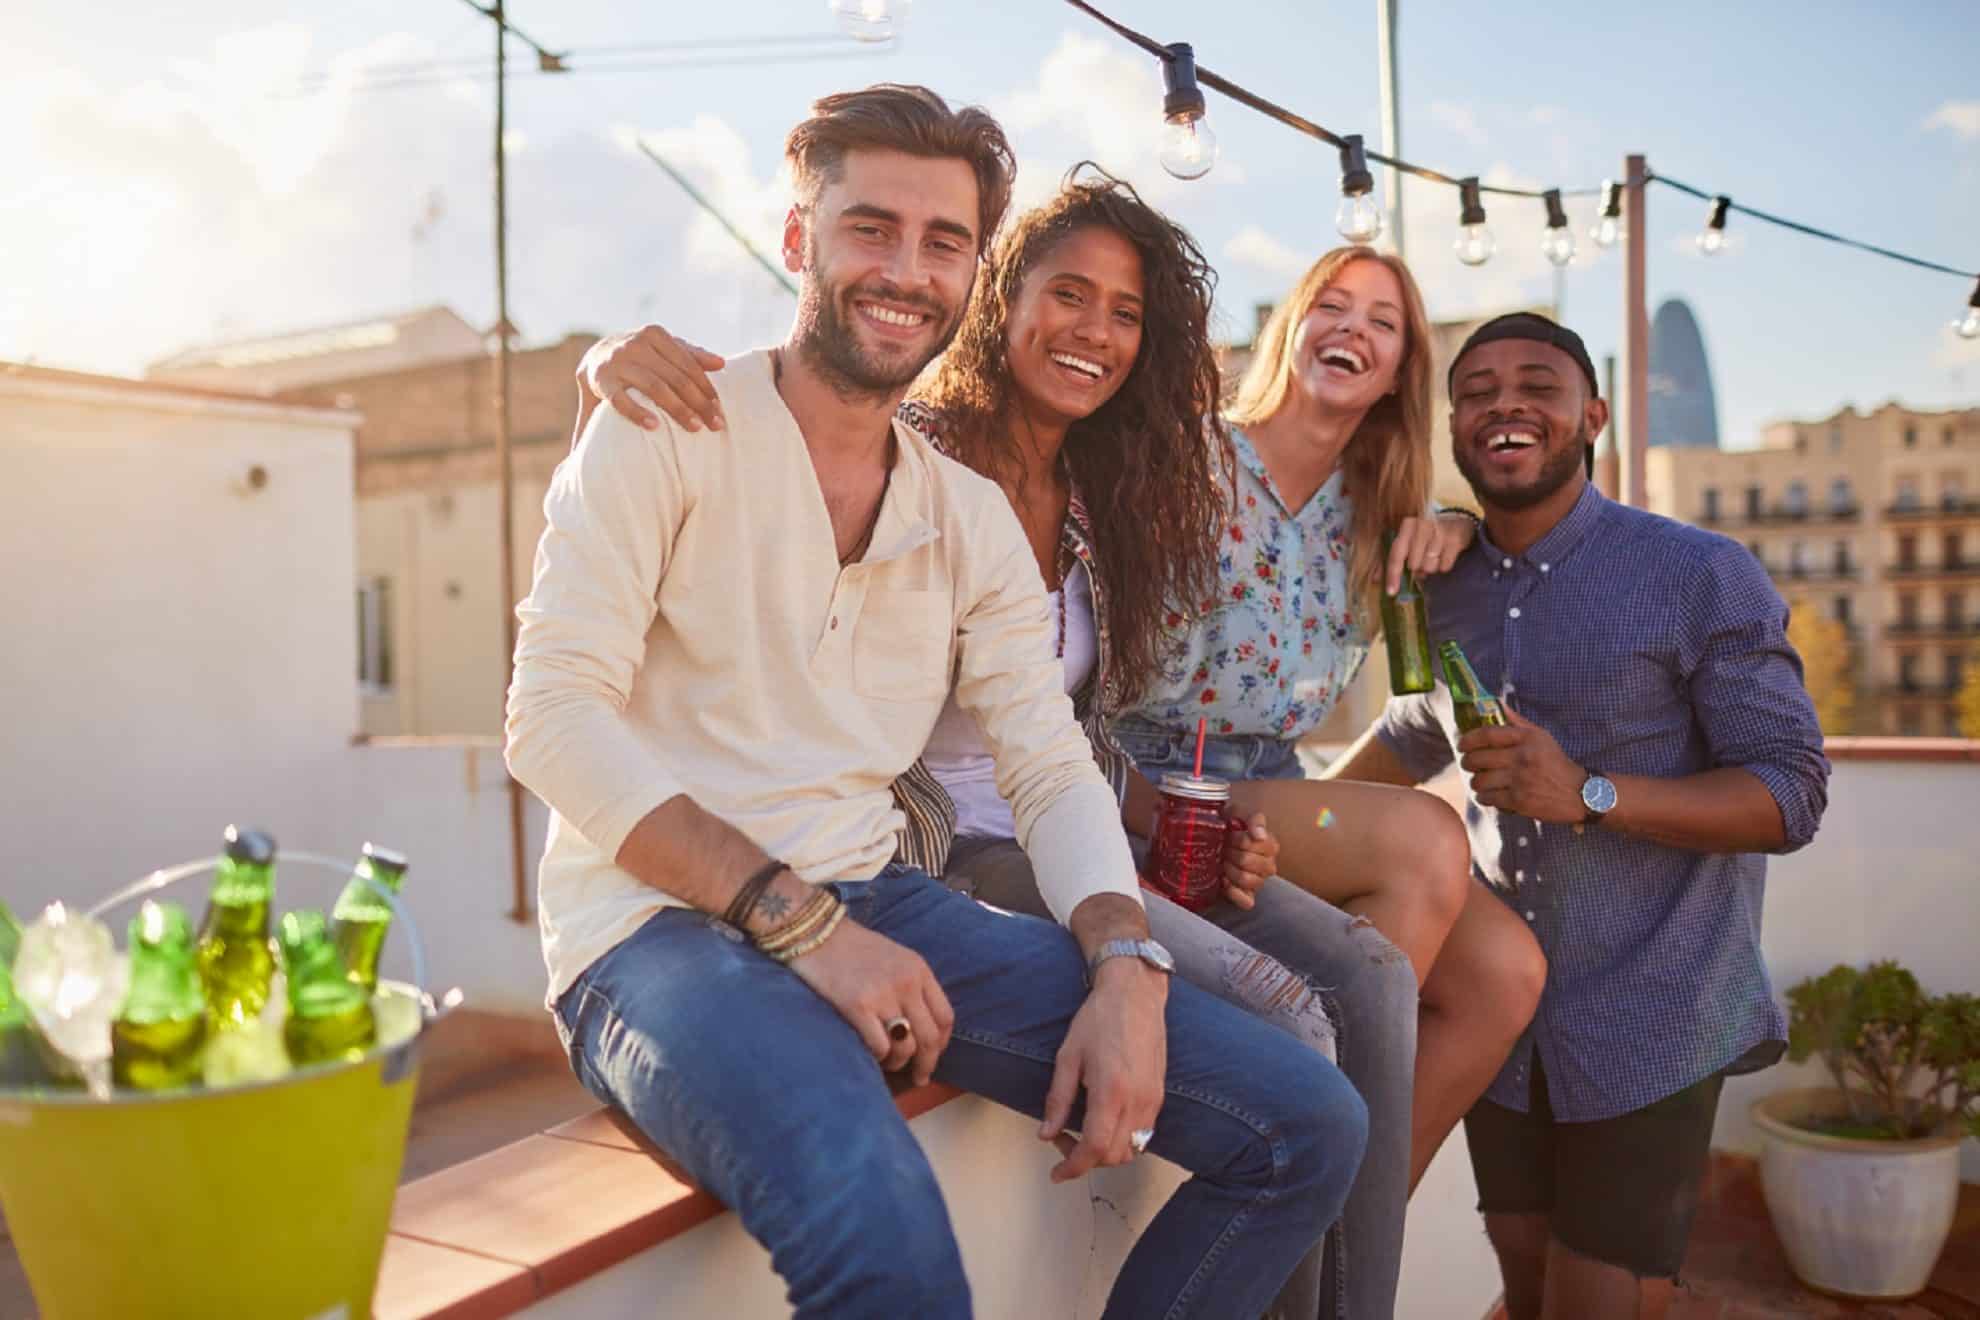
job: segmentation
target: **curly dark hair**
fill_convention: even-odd
[[[1012,489],[1021,480],[1020,413],[1007,353],[1006,322],[1025,279],[1038,263],[1072,234],[1090,228],[1110,229],[1132,243],[1141,257],[1144,281],[1143,333],[1135,362],[1117,392],[1092,414],[1071,424],[1060,457],[1061,472],[1077,484],[1093,521],[1097,573],[1106,603],[1112,654],[1111,691],[1100,696],[1112,709],[1134,704],[1157,675],[1171,630],[1218,592],[1218,541],[1228,514],[1235,464],[1228,431],[1217,411],[1220,381],[1209,325],[1216,275],[1190,234],[1144,202],[1134,188],[1089,161],[1074,166],[1057,195],[1013,220],[986,261],[958,332],[920,398],[941,417],[944,444],[956,459]]]

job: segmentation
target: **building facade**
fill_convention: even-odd
[[[1980,636],[1980,409],[1922,413],[1892,403],[1866,415],[1849,408],[1825,419],[1776,423],[1765,429],[1760,448],[1741,451],[1652,448],[1648,454],[1648,498],[1652,510],[1734,536],[1765,564],[1780,590],[1798,609],[1816,609],[1841,625],[1856,652],[1856,733],[1951,735],[1958,733],[1955,701]]]

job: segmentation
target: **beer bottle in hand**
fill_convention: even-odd
[[[206,1034],[205,1003],[189,917],[178,904],[146,901],[129,925],[128,950],[131,964],[129,989],[111,1031],[113,1076],[118,1085],[144,1090],[157,1090],[185,1085],[201,1076],[201,1050]]]
[[[365,843],[352,878],[344,888],[332,912],[334,941],[351,979],[369,992],[376,988],[379,957],[392,917],[392,910],[367,881],[373,881],[399,895],[409,863],[402,855]]]
[[[1508,723],[1501,704],[1478,679],[1457,641],[1447,640],[1440,645],[1440,656],[1452,701],[1455,721],[1461,734],[1486,726],[1501,726]]]
[[[331,939],[323,913],[310,908],[286,912],[280,923],[278,936],[284,959],[289,1012],[282,1031],[290,1060],[298,1066],[341,1059],[359,1059],[374,1041],[375,1029],[370,992],[352,980]]]
[[[197,957],[208,1009],[215,1027],[221,1031],[254,1022],[268,1000],[275,966],[270,940],[270,909],[272,905],[276,842],[266,833],[229,826],[224,837],[224,853],[201,929]]]
[[[1380,611],[1387,652],[1392,693],[1399,695],[1432,691],[1435,685],[1428,632],[1427,599],[1415,574],[1405,568],[1400,589],[1393,596],[1384,591],[1380,599]],[[1393,535],[1384,538],[1384,563],[1393,540]]]

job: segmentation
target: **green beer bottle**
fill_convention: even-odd
[[[283,1032],[289,1058],[296,1066],[361,1057],[374,1040],[375,1026],[369,992],[350,978],[319,910],[301,909],[283,915],[278,936],[284,959],[289,1009]]]
[[[1393,596],[1384,591],[1379,602],[1387,653],[1392,694],[1399,695],[1432,691],[1436,687],[1430,647],[1426,597],[1414,573],[1405,568],[1400,589]],[[1384,538],[1384,564],[1394,539],[1391,535]]]
[[[1500,702],[1480,682],[1456,640],[1447,640],[1440,644],[1440,653],[1447,685],[1451,694],[1455,721],[1462,735],[1480,727],[1506,725],[1508,721]]]
[[[223,854],[199,937],[197,959],[208,1008],[215,1027],[222,1030],[244,1026],[257,1018],[269,998],[275,964],[269,938],[276,842],[265,833],[228,826]]]
[[[201,1076],[201,1053],[207,1030],[205,1003],[189,917],[178,904],[147,901],[130,923],[127,944],[131,964],[129,990],[112,1028],[112,1072],[117,1085],[143,1090],[158,1090],[185,1085]]]
[[[365,843],[353,877],[342,892],[332,912],[334,941],[351,979],[370,993],[376,988],[379,957],[392,917],[392,910],[366,880],[376,881],[395,896],[400,894],[409,862],[400,854]]]

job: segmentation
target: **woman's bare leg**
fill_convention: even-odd
[[[1412,1120],[1411,1189],[1457,1122],[1495,1077],[1537,1006],[1545,975],[1545,961],[1530,930],[1471,878],[1469,843],[1456,813],[1442,801],[1419,790],[1339,781],[1261,780],[1239,784],[1232,805],[1246,815],[1263,810],[1281,843],[1280,872],[1288,880],[1343,909],[1367,918],[1410,957],[1422,989]]]

